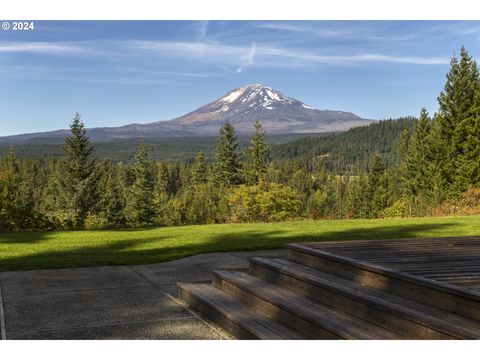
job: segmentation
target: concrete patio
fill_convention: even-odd
[[[283,256],[286,250],[239,252],[201,254],[166,263],[142,265],[5,272],[0,272],[0,326],[2,339],[215,339],[227,339],[231,337],[221,329],[190,311],[177,297],[176,282],[202,282],[211,280],[211,269],[247,269],[247,256]]]

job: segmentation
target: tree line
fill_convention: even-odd
[[[199,151],[194,161],[151,161],[148,143],[140,142],[133,161],[127,163],[97,159],[79,114],[73,118],[64,146],[64,157],[60,159],[18,159],[13,149],[0,159],[0,230],[64,229],[139,227],[235,222],[278,221],[300,218],[364,218],[421,216],[451,211],[460,205],[480,210],[480,82],[477,64],[463,47],[459,57],[453,56],[445,85],[438,98],[439,110],[431,117],[424,108],[418,117],[386,121],[320,138],[301,139],[272,148],[259,121],[254,124],[254,133],[245,146],[241,148],[233,126],[229,121],[221,126],[212,159]]]

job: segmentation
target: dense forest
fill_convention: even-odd
[[[61,156],[45,158],[18,156],[12,146],[0,160],[0,228],[4,230],[69,229],[116,227],[138,227],[230,222],[281,221],[297,218],[357,218],[402,217],[480,212],[480,80],[477,64],[463,47],[459,57],[453,57],[444,88],[438,97],[439,109],[432,117],[422,108],[418,118],[405,118],[379,122],[342,133],[308,137],[272,146],[259,121],[253,125],[255,132],[249,140],[238,139],[231,123],[223,124],[212,146],[202,152],[193,146],[179,158],[159,160],[158,149],[146,142],[135,143],[135,150],[116,159],[99,156],[97,145],[91,143],[80,116],[76,115],[70,126],[71,133],[61,148]],[[111,143],[110,153],[117,152]]]
[[[216,148],[217,137],[203,136],[205,137],[182,137],[160,138],[146,138],[144,141],[149,150],[149,159],[156,161],[184,162],[193,163],[197,154],[203,152],[208,162],[214,160]],[[58,138],[48,138],[32,139],[25,141],[0,141],[0,156],[4,156],[14,147],[18,159],[31,159],[35,160],[60,159],[64,157],[64,139]],[[98,160],[107,160],[117,162],[133,162],[135,158],[135,153],[139,143],[138,139],[120,139],[92,143],[93,147],[92,155]],[[318,138],[330,135],[329,133],[318,133],[314,134],[279,134],[267,135],[267,140],[272,149],[282,144],[308,137]],[[249,136],[238,136],[238,150],[245,150],[249,142]]]

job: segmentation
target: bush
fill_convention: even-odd
[[[324,189],[315,191],[309,198],[307,204],[307,209],[309,214],[313,219],[324,218],[336,218],[336,214],[338,209],[338,196],[335,188],[333,184],[328,184]]]
[[[460,196],[458,199],[449,199],[445,201],[442,205],[436,208],[432,211],[433,215],[437,216],[460,215],[476,215],[480,214],[480,188],[476,187],[472,187],[462,194]]]
[[[299,215],[301,203],[299,196],[293,189],[288,186],[275,183],[262,183],[258,185],[250,186],[241,185],[233,189],[231,194],[227,198],[230,216],[229,220],[233,222],[253,222],[257,221],[272,222],[283,221],[296,218]]]
[[[410,207],[409,202],[405,199],[400,199],[396,201],[391,205],[391,206],[385,209],[381,212],[380,216],[384,218],[401,218],[410,216]]]

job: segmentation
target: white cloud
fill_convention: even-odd
[[[199,40],[203,40],[206,38],[208,31],[209,22],[208,20],[206,21],[201,21],[198,27],[197,37]]]
[[[237,73],[241,73],[243,70],[243,68],[250,66],[254,64],[254,59],[256,51],[256,44],[254,43],[252,43],[251,48],[249,51],[242,59],[244,61],[243,65],[236,70]]]
[[[257,26],[260,28],[296,33],[303,33],[311,35],[318,38],[332,39],[334,38],[346,40],[362,40],[384,42],[390,42],[405,41],[413,39],[416,35],[412,34],[396,35],[386,34],[384,30],[376,27],[370,27],[363,25],[360,27],[350,23],[349,29],[338,27],[330,27],[330,28],[316,24],[302,24],[302,25],[294,23],[264,23]]]
[[[153,53],[160,57],[166,57],[181,58],[185,60],[193,58],[197,61],[227,65],[237,65],[237,67],[254,66],[254,59],[258,59],[255,64],[281,66],[287,67],[291,65],[288,61],[295,61],[295,64],[313,65],[318,64],[343,65],[374,62],[399,63],[425,65],[449,64],[449,57],[428,57],[374,53],[331,54],[287,48],[266,44],[260,45],[253,43],[250,47],[202,42],[175,42],[141,41],[134,40],[125,42],[125,46],[129,48],[131,52],[142,51]]]
[[[82,53],[90,51],[90,49],[80,44],[71,43],[51,42],[4,42],[0,44],[0,53],[21,53],[25,52],[30,53],[34,53],[55,54],[59,55],[63,54]]]

